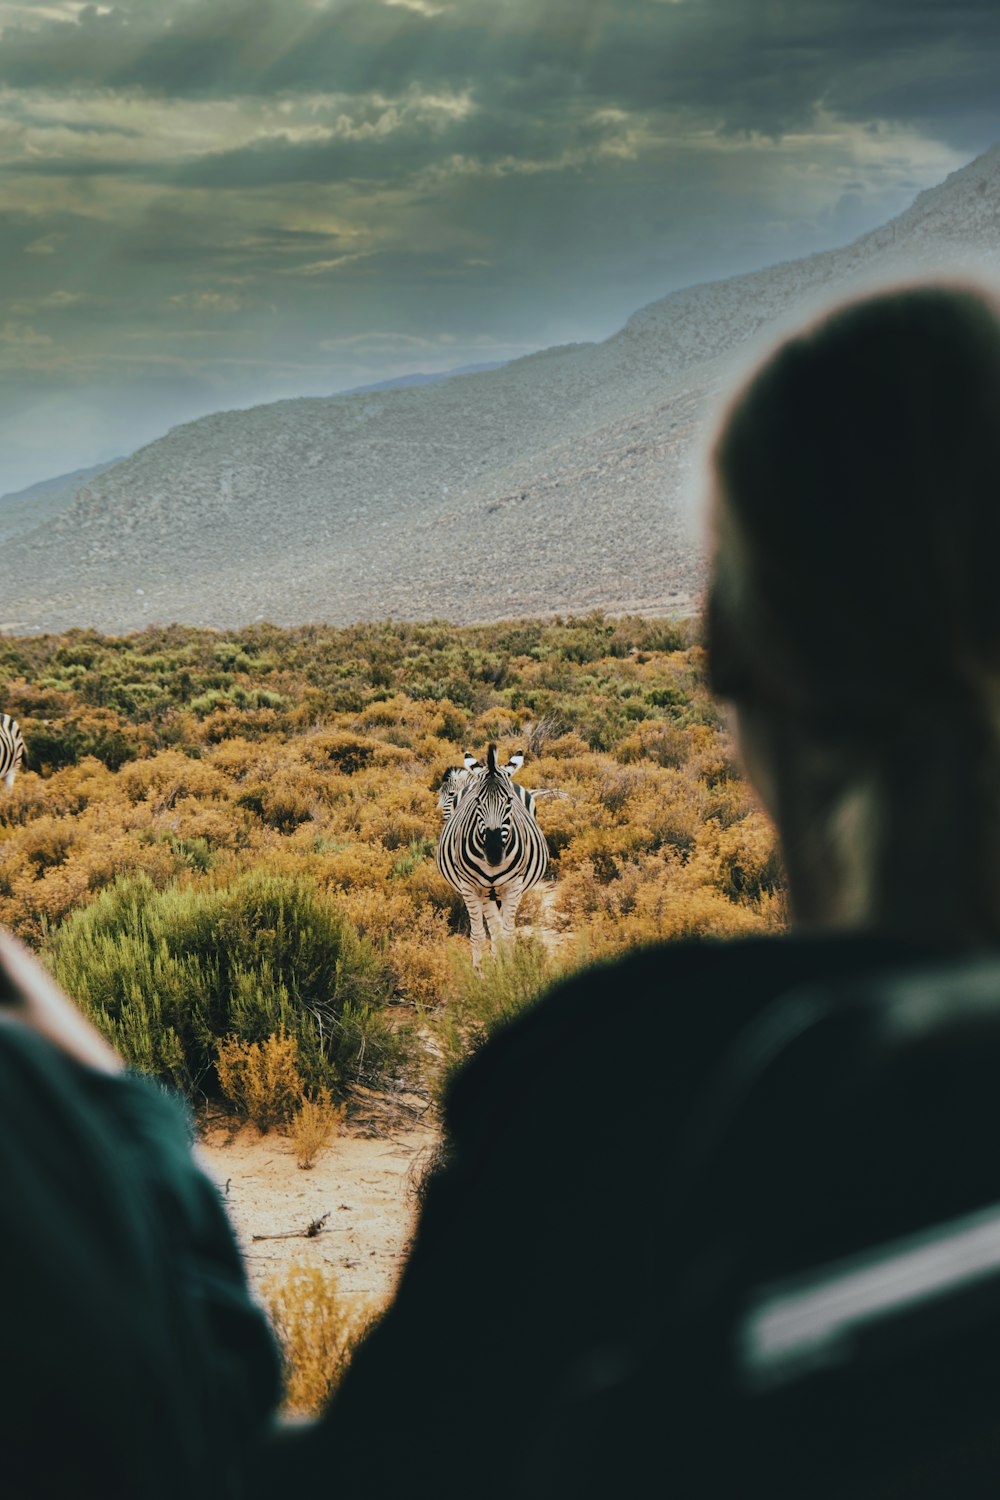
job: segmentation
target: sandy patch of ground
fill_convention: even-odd
[[[428,1116],[414,1124],[392,1127],[391,1133],[374,1136],[349,1125],[310,1171],[298,1169],[291,1141],[275,1131],[264,1135],[248,1123],[233,1134],[231,1127],[217,1124],[206,1129],[198,1148],[202,1163],[222,1193],[255,1287],[295,1261],[334,1269],[342,1292],[383,1302],[393,1291],[418,1211],[415,1188],[440,1138]],[[327,1214],[323,1230],[312,1238],[253,1238],[301,1231]]]

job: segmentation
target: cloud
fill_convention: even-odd
[[[369,353],[389,351],[395,353],[410,350],[428,351],[437,349],[439,341],[399,332],[373,330],[361,333],[321,340],[318,347],[325,352],[334,352],[344,350]]]
[[[88,300],[87,294],[79,291],[71,291],[63,289],[56,289],[38,299],[36,306],[46,309],[55,308],[63,308],[77,305]]]
[[[0,326],[0,343],[20,349],[36,349],[51,346],[53,342],[51,337],[41,333],[29,324],[9,321]]]
[[[23,247],[23,253],[27,255],[40,256],[52,256],[58,253],[63,236],[56,233],[49,233],[31,241]]]
[[[30,300],[10,303],[10,312],[18,318],[28,317],[38,312],[44,313],[61,311],[87,304],[93,300],[89,294],[78,291],[71,291],[58,288]]]
[[[21,174],[39,177],[76,177],[121,176],[149,177],[152,173],[149,165],[140,161],[81,156],[71,157],[49,157],[35,156],[5,164],[5,170],[9,173]]]
[[[436,0],[337,0],[321,7],[304,0],[124,0],[113,7],[48,7],[29,22],[21,8],[12,10],[0,50],[0,78],[10,89],[104,98],[228,101],[233,120],[258,118],[265,103],[286,116],[283,129],[253,128],[221,147],[217,118],[212,142],[181,134],[176,183],[182,186],[257,188],[280,182],[396,181],[451,157],[487,164],[503,160],[579,165],[580,154],[599,149],[625,159],[634,154],[628,128],[684,117],[687,128],[779,138],[810,127],[818,108],[850,121],[881,119],[932,129],[938,137],[966,146],[970,131],[1000,130],[995,77],[1000,45],[1000,10],[992,0],[913,4],[911,0],[828,0],[816,7],[775,0],[509,0],[463,0],[448,6]],[[105,159],[48,150],[16,163],[19,172],[56,176],[147,175],[168,171],[166,155],[150,163],[140,151]],[[83,135],[114,131],[106,110],[103,118],[63,120],[63,128]],[[142,142],[122,111],[121,131]],[[37,110],[30,120],[40,129],[46,113]]]
[[[137,412],[140,388],[162,400],[161,358],[173,359],[183,390],[170,414],[334,388],[444,358],[452,365],[475,362],[490,337],[505,351],[606,335],[640,305],[673,287],[841,242],[901,210],[912,196],[1000,137],[1000,10],[993,0],[822,0],[503,0],[122,0],[99,5],[0,3],[0,219],[2,370],[5,393],[60,380],[78,391],[100,379],[110,405]],[[108,414],[106,444],[121,445],[117,415]]]
[[[312,92],[396,96],[418,82],[424,89],[471,90],[487,106],[520,99],[523,106],[555,113],[580,100],[644,110],[688,108],[731,129],[780,133],[804,124],[818,103],[857,119],[880,115],[914,124],[934,115],[942,126],[975,108],[996,119],[995,60],[1000,43],[1000,13],[993,0],[923,0],[831,0],[808,6],[785,0],[507,0],[499,10],[494,0],[395,0],[338,0],[323,7],[299,0],[122,0],[112,7],[9,8],[0,51],[0,78],[13,87],[137,90],[173,98],[275,98]]]
[[[433,3],[433,0],[383,0],[384,4],[390,7],[402,8],[432,18],[445,13],[448,7],[441,3]]]
[[[234,294],[208,290],[198,290],[174,294],[168,299],[170,305],[188,311],[213,315],[234,313],[239,311],[243,305],[243,300]]]
[[[310,278],[325,276],[357,263],[371,259],[371,252],[355,252],[344,254],[283,269],[280,274],[291,277]]]

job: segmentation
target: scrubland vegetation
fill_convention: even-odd
[[[411,1016],[427,1018],[439,1075],[566,966],[635,944],[684,935],[742,933],[781,925],[781,874],[769,825],[750,801],[717,710],[706,692],[691,623],[594,617],[469,628],[383,624],[342,629],[253,627],[228,636],[177,627],[112,639],[92,633],[0,640],[0,703],[22,723],[30,765],[0,802],[0,919],[43,952],[58,977],[130,1060],[199,1098],[225,1088],[238,1100],[231,1052],[284,1036],[295,1051],[295,1104],[325,1088],[339,1099],[351,1083],[418,1082],[423,1064]],[[551,854],[551,885],[526,897],[520,921],[545,927],[547,944],[527,942],[476,981],[468,965],[464,906],[437,873],[432,855],[440,824],[435,788],[466,746],[479,754],[489,739],[529,754],[520,781],[566,794],[538,803]]]
[[[782,877],[770,828],[749,797],[721,719],[705,688],[694,623],[594,617],[469,628],[383,624],[345,629],[252,627],[229,636],[172,626],[117,639],[81,631],[51,637],[0,639],[0,707],[21,720],[30,764],[0,801],[0,920],[40,950],[57,977],[131,1063],[184,1090],[196,1104],[218,1096],[262,1127],[287,1130],[299,1165],[308,1168],[336,1134],[352,1085],[408,1085],[436,1095],[470,1050],[567,970],[643,942],[697,934],[738,935],[783,923]],[[521,783],[562,793],[537,805],[551,853],[550,880],[524,898],[517,945],[472,973],[464,905],[437,873],[432,855],[440,827],[436,788],[466,747],[480,755],[489,741],[528,752]],[[313,1412],[327,1399],[371,1313],[346,1301],[322,1270],[305,1268],[266,1292],[287,1359],[289,1407]]]

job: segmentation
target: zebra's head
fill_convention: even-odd
[[[512,795],[509,770],[498,763],[496,745],[492,742],[488,749],[486,765],[480,772],[479,785],[476,792],[474,833],[488,866],[500,867],[511,836],[512,819],[511,812]]]
[[[512,778],[523,766],[524,752],[519,750],[510,756],[506,764],[499,764],[496,744],[490,744],[485,764],[465,751],[462,766],[448,768],[438,792],[438,805],[446,822],[454,815],[459,804],[469,793],[474,792],[475,805],[471,819],[471,825],[479,851],[488,864],[498,866],[502,861],[511,837],[511,819],[510,808],[514,795],[524,796],[512,786]]]
[[[466,764],[461,767],[451,767],[446,772],[438,793],[438,805],[446,820],[451,816],[458,802],[469,786],[471,779],[471,768],[468,763],[469,757],[466,757]],[[473,765],[479,764],[473,761]]]

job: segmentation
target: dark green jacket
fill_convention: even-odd
[[[691,942],[650,949],[580,974],[551,993],[486,1046],[457,1078],[446,1107],[447,1157],[429,1183],[414,1243],[393,1304],[355,1360],[325,1419],[310,1430],[286,1434],[261,1471],[261,1500],[281,1481],[299,1491],[360,1500],[585,1500],[667,1494],[681,1500],[702,1491],[671,1487],[668,1452],[694,1455],[718,1442],[710,1423],[686,1410],[684,1361],[654,1340],[684,1272],[699,1265],[704,1223],[678,1206],[677,1178],[693,1111],[735,1039],[781,997],[800,985],[842,981],[920,960],[926,955],[875,939],[783,937],[721,943]],[[632,1380],[624,1373],[653,1340],[653,1378]],[[795,1121],[789,1121],[790,1153],[796,1149]]]
[[[265,1318],[251,1299],[233,1235],[216,1190],[194,1163],[185,1109],[152,1083],[132,1075],[109,1076],[80,1066],[19,1022],[0,1019],[0,1277],[4,1305],[0,1338],[0,1487],[9,1500],[39,1496],[234,1497],[242,1495],[257,1443],[278,1398],[278,1362]]]

